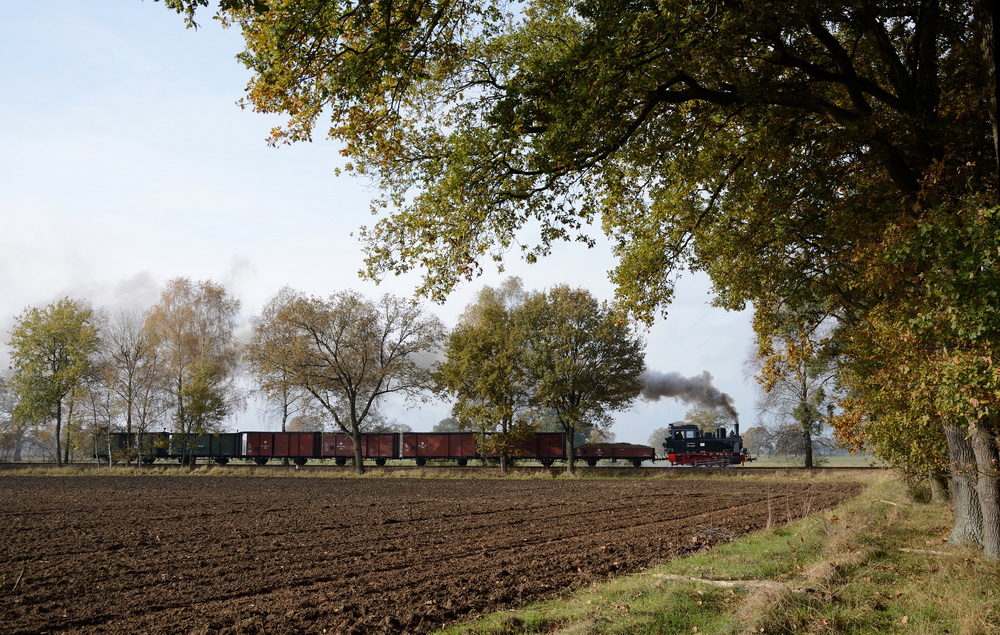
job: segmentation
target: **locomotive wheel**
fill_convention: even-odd
[[[554,459],[539,459],[539,461],[543,467],[548,468],[552,466],[554,461],[552,460]]]
[[[592,459],[592,458],[586,460],[588,466],[591,467],[596,467],[598,462],[597,459]]]
[[[468,459],[466,458],[461,458],[457,459],[457,465],[460,467],[466,467],[468,464]]]
[[[417,466],[421,467],[425,466],[427,462],[427,458],[420,457],[415,460]]]
[[[306,465],[307,461],[307,457],[294,457],[293,462],[298,466],[302,466]]]
[[[633,459],[631,464],[635,467],[641,467],[642,463],[642,459]]]
[[[345,466],[347,461],[346,457],[336,457],[335,461],[336,465],[341,466]]]
[[[377,457],[375,460],[376,465],[382,467],[380,466],[385,466],[387,461],[385,457]]]
[[[229,458],[227,457],[215,457],[214,460],[216,464],[221,465],[225,465],[229,463]]]
[[[261,466],[266,465],[267,462],[269,457],[263,456],[257,456],[259,457],[254,457],[254,461],[257,465]]]

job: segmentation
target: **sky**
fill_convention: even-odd
[[[43,306],[68,295],[109,310],[153,305],[167,281],[177,277],[220,282],[242,303],[240,333],[245,336],[249,320],[284,285],[321,297],[350,287],[375,298],[383,293],[411,296],[417,277],[390,278],[378,285],[358,278],[363,253],[353,231],[376,220],[370,214],[371,183],[333,173],[343,162],[337,142],[317,138],[313,143],[271,148],[264,139],[279,119],[243,110],[237,105],[250,74],[234,57],[242,48],[239,32],[223,29],[204,12],[199,30],[186,29],[180,16],[149,0],[52,1],[12,3],[0,23],[0,140],[0,369],[9,366],[8,338],[14,319],[28,307]],[[756,389],[752,379],[744,379],[743,365],[752,342],[750,311],[728,312],[711,306],[710,285],[704,276],[683,277],[667,318],[660,318],[647,333],[646,365],[651,370],[692,376],[709,371],[717,388],[731,396],[744,430],[753,422]],[[450,327],[484,284],[494,286],[511,274],[521,277],[527,290],[543,290],[559,283],[589,289],[597,298],[611,300],[614,290],[605,273],[615,264],[609,248],[566,243],[537,264],[527,265],[512,253],[502,274],[488,268],[484,276],[461,287],[444,304],[427,306]],[[618,441],[646,444],[652,431],[682,418],[689,407],[671,398],[637,403],[619,414],[612,429]],[[450,413],[447,401],[411,407],[393,403],[388,416],[424,432]],[[229,423],[232,430],[274,429],[276,422],[253,406]]]

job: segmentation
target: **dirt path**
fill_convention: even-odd
[[[321,633],[420,632],[479,613],[529,602],[576,585],[642,569],[652,563],[766,526],[769,510],[777,523],[835,504],[859,492],[854,483],[799,483],[764,486],[751,481],[469,480],[142,477],[2,477],[0,483],[0,629],[4,633],[74,632],[127,633]]]

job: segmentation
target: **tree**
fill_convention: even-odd
[[[904,293],[889,294],[869,312],[867,321],[848,331],[844,337],[852,362],[845,368],[844,381],[853,391],[846,436],[855,443],[859,429],[881,455],[894,437],[899,447],[889,457],[931,470],[950,467],[954,515],[951,543],[981,545],[989,558],[1000,558],[1000,476],[997,471],[998,395],[1000,391],[1000,371],[993,363],[1000,351],[1000,312],[997,308],[1000,286],[996,255],[1000,252],[999,209],[976,206],[976,200],[963,200],[939,208],[912,223],[912,230],[894,234],[884,249],[888,254],[877,277],[908,276],[916,280]]]
[[[510,277],[497,289],[486,286],[480,292],[475,302],[469,305],[448,337],[445,352],[445,361],[438,367],[436,378],[441,387],[456,398],[451,412],[463,428],[474,429],[480,433],[480,448],[486,455],[500,457],[501,474],[507,474],[508,463],[530,430],[523,426],[515,426],[518,416],[526,412],[530,404],[533,386],[527,379],[525,336],[516,315],[526,297],[520,279]]]
[[[57,465],[62,466],[61,437],[64,415],[64,402],[82,383],[90,370],[90,357],[98,348],[98,333],[91,321],[92,310],[80,301],[64,298],[42,309],[30,308],[17,318],[8,343],[12,350],[12,365],[15,370],[10,383],[18,401],[14,411],[14,418],[26,421],[40,422],[55,419],[55,444]]]
[[[610,425],[612,412],[629,406],[643,388],[639,376],[644,369],[644,340],[634,334],[625,321],[605,304],[600,304],[588,291],[557,285],[546,293],[531,293],[518,312],[519,330],[524,339],[526,376],[533,389],[530,403],[536,408],[550,410],[567,436],[567,471],[572,473],[574,468],[574,438],[579,426],[588,424],[598,427]]]
[[[412,428],[410,425],[400,422],[397,420],[393,420],[389,421],[383,421],[372,426],[369,430],[374,433],[399,433],[403,434],[413,432]]]
[[[28,429],[26,425],[15,417],[16,396],[10,384],[10,378],[0,375],[0,456],[4,462],[20,462],[25,440],[25,435]]]
[[[230,412],[230,405],[226,400],[225,379],[224,372],[216,366],[209,363],[203,363],[192,374],[185,383],[181,393],[185,405],[183,411],[185,419],[181,422],[185,430],[196,435],[202,435],[217,431],[219,425]]]
[[[290,326],[278,319],[278,312],[296,297],[295,291],[285,286],[266,303],[260,316],[252,319],[252,338],[244,352],[244,359],[257,382],[257,394],[268,404],[277,410],[283,433],[287,428],[289,422],[297,417],[304,416],[308,419],[314,405],[309,391],[292,383],[295,332]]]
[[[432,427],[432,432],[456,432],[460,430],[460,425],[458,420],[453,417],[444,418]]]
[[[92,361],[89,373],[83,380],[64,400],[64,419],[62,427],[63,432],[61,446],[64,464],[70,464],[78,451],[91,451],[97,427],[101,425],[107,426],[113,414],[110,402],[110,396],[97,380],[96,368]]]
[[[775,452],[775,435],[764,426],[753,426],[742,432],[743,445],[751,455],[769,455]]]
[[[134,442],[150,429],[159,414],[157,388],[158,362],[152,334],[145,326],[146,318],[145,313],[134,309],[122,309],[116,313],[109,323],[102,330],[101,359],[98,370],[100,381],[117,402],[113,409],[122,416],[127,440],[126,451],[126,460],[129,464],[134,457],[139,465],[142,461],[142,445]]]
[[[757,405],[758,415],[764,420],[769,419],[777,425],[776,451],[785,454],[789,453],[778,449],[778,445],[796,450],[793,454],[803,457],[805,469],[814,467],[813,451],[815,439],[821,435],[824,423],[829,424],[835,407],[836,365],[831,342],[832,326],[822,321],[815,327],[803,316],[790,313],[785,316],[782,331],[769,337],[758,336],[758,346],[755,357],[748,361],[756,371],[756,378],[763,391]],[[785,438],[790,435],[797,436],[798,440]]]
[[[870,2],[617,3],[606,0],[535,0],[513,16],[498,2],[371,4],[285,2],[279,7],[251,0],[228,0],[221,5],[223,21],[241,27],[247,47],[239,57],[253,74],[245,101],[259,111],[284,114],[288,121],[271,133],[273,144],[309,140],[326,115],[329,135],[344,142],[354,171],[377,178],[386,195],[376,206],[401,206],[401,210],[367,231],[370,274],[425,268],[425,290],[439,295],[480,270],[482,257],[501,258],[529,222],[537,222],[539,237],[528,257],[546,253],[554,240],[578,238],[580,227],[600,216],[605,232],[616,241],[621,262],[615,273],[622,299],[644,315],[671,298],[671,275],[685,263],[710,272],[726,305],[741,305],[767,289],[795,287],[805,271],[820,270],[809,285],[833,293],[833,281],[850,266],[858,244],[877,237],[894,217],[932,207],[947,192],[997,186],[990,103],[995,101],[995,52],[974,27],[993,24],[996,9],[989,2],[904,2],[886,6]],[[189,15],[207,0],[168,0],[168,5]]]
[[[240,357],[238,344],[232,335],[240,302],[230,297],[222,286],[210,281],[191,282],[188,278],[175,278],[166,285],[157,303],[147,312],[145,325],[157,356],[162,388],[172,403],[174,425],[181,439],[182,461],[186,461],[190,435],[213,431],[204,425],[218,423],[217,415],[222,405],[227,412],[239,406],[240,395],[236,385],[236,373]],[[190,398],[199,400],[194,413],[187,412]],[[217,397],[223,404],[215,403]]]
[[[283,333],[288,336],[254,339],[268,342],[255,353],[259,376],[274,377],[278,367],[288,368],[287,384],[306,390],[333,419],[338,428],[353,439],[355,451],[355,472],[363,474],[361,435],[374,419],[381,399],[392,394],[414,397],[433,387],[432,369],[422,364],[421,356],[440,347],[445,334],[438,318],[428,315],[416,304],[387,294],[378,301],[371,301],[352,291],[343,291],[323,299],[292,293],[285,294],[266,320],[254,321],[255,330]]]
[[[616,434],[607,428],[594,427],[588,436],[588,443],[593,444],[610,444],[615,442]]]
[[[322,432],[324,429],[324,423],[317,409],[312,411],[296,415],[289,420],[286,427],[286,431],[315,432]]]
[[[648,444],[655,450],[658,455],[663,451],[663,445],[665,441],[669,436],[667,427],[662,427],[654,430],[651,434],[648,440]]]
[[[695,407],[686,411],[683,421],[679,422],[680,424],[696,425],[704,432],[715,432],[718,428],[728,426],[735,422],[731,413],[723,409],[715,408]]]

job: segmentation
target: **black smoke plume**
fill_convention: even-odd
[[[706,408],[715,409],[722,409],[734,422],[738,422],[738,414],[732,404],[733,398],[712,385],[712,375],[707,371],[692,377],[685,377],[677,372],[662,373],[656,371],[646,370],[640,375],[640,379],[645,384],[640,394],[646,401],[657,401],[664,396],[678,399],[686,404],[696,404]]]

